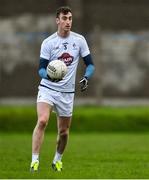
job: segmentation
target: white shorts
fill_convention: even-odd
[[[59,92],[49,89],[48,88],[39,86],[39,89],[37,98],[37,102],[44,102],[51,105],[52,107],[53,105],[54,110],[57,114],[58,116],[71,117],[72,115],[73,107],[74,97],[74,93],[69,93]]]

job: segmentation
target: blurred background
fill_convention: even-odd
[[[141,104],[148,104],[149,92],[149,13],[148,9],[149,5],[149,0],[83,0],[31,0],[0,0],[0,86],[0,104],[11,103],[35,103],[38,85],[40,80],[37,70],[38,70],[40,46],[43,40],[57,30],[55,22],[55,11],[59,6],[68,5],[73,9],[73,31],[83,34],[86,38],[90,47],[96,69],[94,77],[92,78],[87,92],[81,94],[78,82],[84,72],[84,66],[81,60],[79,65],[76,84],[76,104],[93,104],[128,103],[135,102]]]

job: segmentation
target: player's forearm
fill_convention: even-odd
[[[95,70],[95,67],[93,63],[92,58],[90,54],[86,55],[88,56],[83,57],[84,62],[86,66],[85,75],[84,76],[88,79],[90,79],[92,76]]]
[[[48,79],[47,72],[45,68],[42,68],[38,70],[39,75],[41,78]]]
[[[90,64],[86,67],[85,74],[84,76],[88,79],[90,79],[94,73],[95,69],[94,65],[92,64]]]
[[[39,66],[38,73],[41,78],[49,79],[48,78],[46,69],[49,62],[49,61],[43,58],[40,58]]]

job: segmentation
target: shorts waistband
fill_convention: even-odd
[[[75,91],[67,92],[59,91],[51,88],[42,84],[41,84],[38,86],[44,87],[57,92],[66,93],[75,93]]]

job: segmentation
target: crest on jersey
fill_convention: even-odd
[[[73,44],[73,49],[76,50],[77,50],[77,46],[74,42]]]
[[[73,62],[74,57],[72,56],[68,53],[64,53],[59,57],[57,58],[62,61],[68,66]]]

